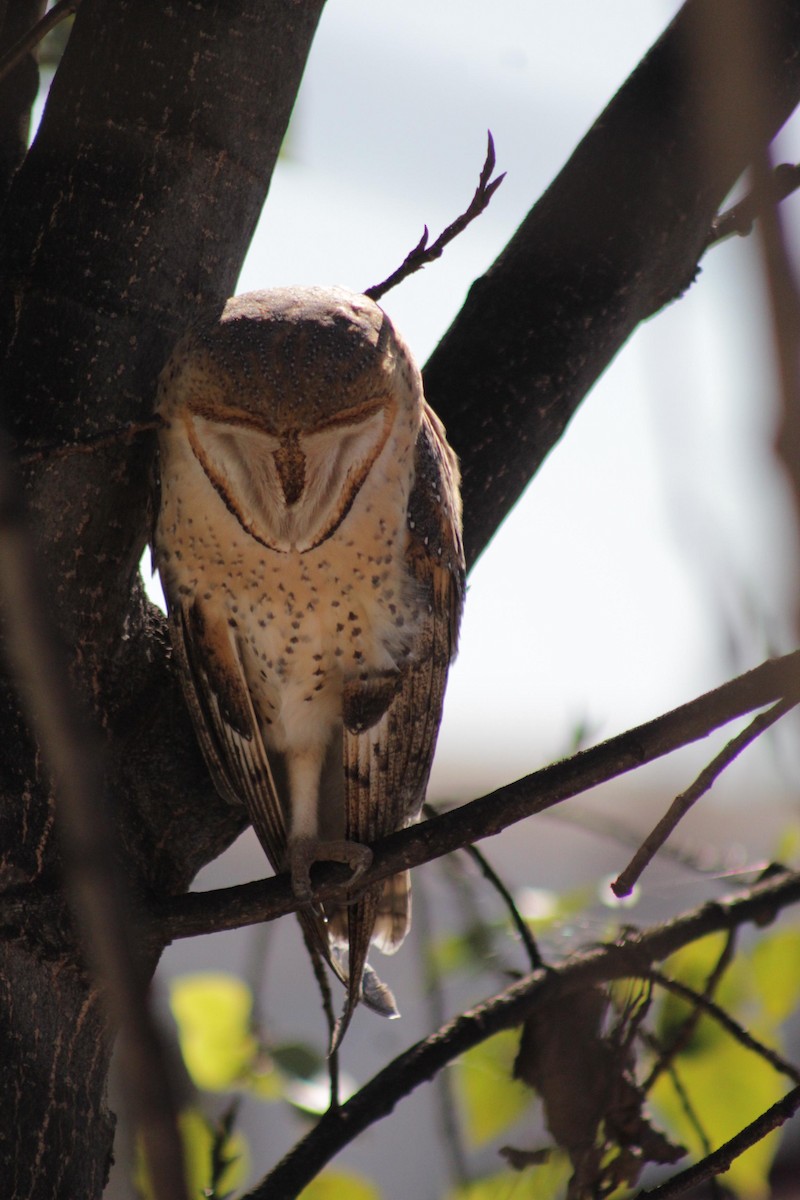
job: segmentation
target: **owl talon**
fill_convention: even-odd
[[[308,838],[295,841],[290,850],[290,870],[293,893],[299,901],[309,902],[313,893],[313,888],[310,875],[311,867],[318,862],[330,861],[343,863],[351,869],[351,876],[343,888],[348,889],[371,865],[373,856],[370,848],[356,842],[344,839],[329,841]]]

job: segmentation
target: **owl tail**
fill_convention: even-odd
[[[399,1016],[394,996],[367,962],[367,954],[385,890],[383,884],[361,895],[355,902],[342,911],[346,916],[348,931],[347,947],[331,946],[334,968],[345,983],[347,994],[344,1010],[336,1026],[332,1040],[331,1052],[340,1045],[357,1005],[361,1002],[381,1015],[391,1018]]]

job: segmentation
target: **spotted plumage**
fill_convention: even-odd
[[[457,464],[438,420],[424,401],[419,370],[387,317],[372,300],[337,289],[278,289],[229,300],[221,317],[194,328],[177,346],[159,381],[160,497],[153,549],[166,593],[175,656],[204,755],[220,793],[244,804],[274,869],[291,871],[294,892],[305,902],[311,897],[310,867],[316,860],[344,861],[359,875],[371,860],[366,844],[417,819],[424,797],[440,719],[447,671],[456,646],[464,577]],[[394,1000],[365,963],[370,941],[391,953],[408,931],[410,901],[406,872],[364,892],[355,903],[299,910],[306,934],[348,986],[339,1039],[359,998],[380,1011],[394,1013]]]

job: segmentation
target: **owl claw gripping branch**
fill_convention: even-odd
[[[340,289],[298,288],[251,293],[229,301],[220,318],[193,329],[177,346],[159,381],[160,502],[153,548],[167,597],[174,654],[202,749],[219,792],[244,805],[274,870],[289,870],[297,899],[310,900],[313,862],[346,862],[356,879],[372,861],[367,844],[418,819],[430,771],[449,664],[454,654],[464,589],[457,462],[437,418],[424,400],[419,370],[388,318],[373,300]],[[387,1015],[396,1015],[393,998],[366,963],[370,941],[389,954],[403,942],[410,920],[409,875],[405,872],[365,890],[350,903],[306,904],[298,913],[307,937],[346,985],[347,999],[334,1041],[339,1043],[358,1000]]]

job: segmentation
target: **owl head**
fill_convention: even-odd
[[[272,549],[306,552],[331,537],[344,519],[393,433],[401,429],[412,446],[421,422],[423,395],[419,370],[385,313],[369,298],[338,288],[284,288],[245,294],[228,301],[220,318],[197,325],[176,347],[160,378],[157,408],[167,430],[181,424],[195,456],[213,487],[246,530]]]

